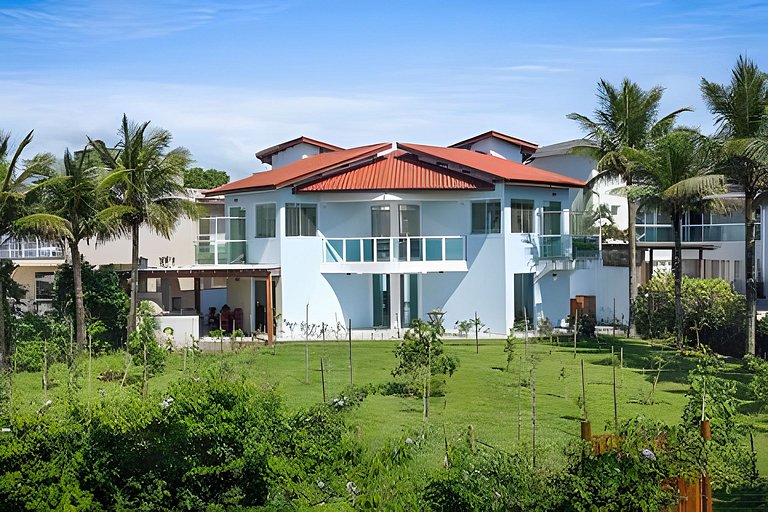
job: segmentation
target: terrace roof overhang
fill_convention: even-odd
[[[666,250],[668,249],[673,250],[675,247],[675,241],[645,242],[638,241],[636,245],[638,249],[654,249]],[[684,250],[714,250],[719,248],[721,246],[708,242],[682,242],[680,247]]]
[[[256,264],[250,265],[244,264],[232,265],[197,265],[174,267],[155,267],[139,269],[139,276],[145,278],[195,278],[218,277],[246,277],[265,278],[269,276],[280,276],[280,266],[272,264]]]

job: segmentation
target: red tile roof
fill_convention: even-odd
[[[246,178],[232,182],[206,192],[205,195],[215,195],[228,192],[261,189],[269,189],[280,188],[324,170],[341,166],[352,161],[356,161],[362,158],[372,156],[391,145],[383,143],[320,154],[293,162],[274,170],[258,172]]]
[[[470,146],[474,143],[487,138],[496,138],[519,146],[524,149],[527,149],[533,152],[538,148],[537,144],[520,139],[498,132],[492,130],[465,140],[456,143],[448,146],[454,148],[466,146]]]
[[[317,140],[302,136],[295,139],[281,143],[271,147],[262,150],[256,153],[255,156],[264,163],[272,165],[272,155],[301,143],[305,143],[316,146],[329,151],[335,151],[343,149],[343,148]]]
[[[401,150],[389,153],[371,162],[296,187],[296,192],[385,190],[487,190],[495,188],[493,184],[421,161],[414,155]]]
[[[449,162],[501,178],[509,182],[564,186],[569,187],[584,187],[586,182],[505,159],[464,149],[450,148],[413,144],[398,143],[398,147],[419,155],[431,157],[439,161]]]

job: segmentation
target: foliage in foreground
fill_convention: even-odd
[[[744,297],[734,290],[729,283],[721,279],[702,279],[683,276],[682,285],[682,298],[684,314],[684,333],[691,344],[703,344],[720,353],[732,355],[743,353],[744,319]],[[648,282],[640,288],[633,305],[633,316],[639,334],[645,337],[662,337],[675,331],[674,282],[670,273],[656,273]]]

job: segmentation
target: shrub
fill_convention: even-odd
[[[15,343],[15,349],[12,358],[17,370],[26,371],[39,371],[43,368],[46,346],[47,344],[48,364],[64,360],[67,353],[70,340],[69,327],[54,315],[50,314],[39,315],[34,313],[26,313],[14,322],[13,334]]]
[[[729,354],[739,354],[743,351],[744,297],[733,290],[727,282],[721,279],[701,279],[684,276],[682,283],[682,298],[684,313],[684,333],[691,342],[702,342],[717,352]],[[638,293],[633,305],[633,315],[638,333],[645,337],[660,337],[664,332],[675,332],[674,283],[672,275],[668,273],[656,273],[650,281],[639,288]]]

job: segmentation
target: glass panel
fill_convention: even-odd
[[[416,205],[399,205],[400,221],[400,236],[406,236],[411,237],[420,235],[420,207]]]
[[[543,214],[543,220],[542,235],[557,235],[561,234],[561,211],[554,212],[550,212],[546,211]]]
[[[530,273],[514,274],[514,318],[515,322],[527,319],[530,321],[534,313],[533,306],[533,300],[534,296],[533,289],[534,274]]]
[[[423,238],[416,238],[414,239],[410,239],[410,257],[411,261],[422,261],[422,246]]]
[[[390,239],[376,239],[376,261],[381,262],[386,262],[391,261],[390,256],[391,256]]]
[[[352,239],[350,240],[346,240],[345,244],[346,246],[346,262],[357,262],[361,261],[361,239]]]
[[[373,206],[371,209],[371,236],[376,237],[390,237],[390,210],[389,206]]]
[[[274,204],[262,204],[260,205],[256,205],[255,211],[256,223],[256,231],[255,236],[258,238],[268,238],[275,237],[276,205]]]
[[[315,205],[306,205],[302,207],[301,226],[301,236],[316,236],[317,226],[317,210]]]
[[[397,261],[408,261],[408,239],[404,238],[397,239]]]
[[[35,272],[35,300],[53,300],[53,291],[54,273],[42,272]]]
[[[443,259],[442,250],[443,243],[441,238],[426,238],[426,261],[440,261]]]
[[[344,240],[338,239],[331,240],[326,240],[326,261],[331,262],[336,262],[343,261],[343,250]]]
[[[598,238],[590,236],[572,237],[572,258],[592,258],[597,257],[599,250]]]
[[[485,233],[486,231],[485,221],[486,207],[486,203],[482,202],[476,202],[471,204],[471,233],[476,234]]]
[[[199,235],[210,235],[212,227],[212,222],[210,218],[201,218],[198,223],[199,229]]]
[[[463,239],[459,238],[445,238],[445,259],[452,261],[459,261],[464,260],[464,243]]]
[[[372,274],[373,287],[373,322],[376,327],[390,327],[389,300],[389,275]]]
[[[286,206],[286,213],[285,224],[286,236],[299,236],[300,232],[300,210],[298,206],[290,204]]]
[[[227,256],[226,261],[222,261],[221,256],[219,260],[219,264],[224,263],[232,264],[237,263],[245,263],[246,259],[246,242],[242,241],[235,242],[229,242],[219,245],[225,248]]]
[[[216,261],[214,261],[213,245],[209,242],[199,242],[196,246],[196,263],[201,264],[212,264]]]
[[[373,262],[373,252],[374,240],[370,239],[363,239],[363,260],[366,262]]]
[[[498,201],[487,202],[487,232],[492,233],[501,233],[501,203]]]
[[[516,233],[529,233],[533,232],[533,212],[534,202],[531,200],[512,200],[511,205],[512,212],[511,228],[511,232]]]
[[[559,258],[564,256],[561,237],[557,236],[552,236],[548,237],[540,237],[540,246],[541,258]]]

